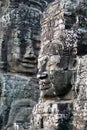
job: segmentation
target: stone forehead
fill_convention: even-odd
[[[50,55],[54,54],[55,55],[61,53],[59,52],[63,50],[63,45],[62,47],[61,41],[57,41],[59,42],[50,42],[42,47],[41,53],[42,51],[41,55],[46,55],[46,54]]]

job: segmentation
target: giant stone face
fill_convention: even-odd
[[[35,1],[30,1],[30,5],[28,5],[29,3],[23,1],[10,1],[10,3],[3,15],[2,18],[2,29],[1,27],[2,33],[2,41],[1,46],[2,44],[1,51],[1,61],[3,64],[3,70],[8,70],[6,71],[11,72],[20,73],[26,75],[26,74],[31,76],[36,74],[37,70],[37,60],[40,43],[40,34],[41,30],[40,25],[40,19],[42,15],[42,6],[41,8],[38,1],[38,3]],[[37,7],[33,5],[35,4],[36,2],[37,6]],[[15,3],[17,2],[17,4]],[[32,7],[33,6],[33,9]]]
[[[63,97],[69,93],[75,82],[76,71],[77,61],[77,35],[74,25],[76,21],[76,14],[74,17],[70,17],[70,22],[70,27],[67,27],[66,21],[68,21],[69,19],[67,16],[70,15],[70,16],[73,15],[72,11],[74,10],[74,3],[73,5],[69,3],[69,1],[65,2],[67,3],[61,2],[63,1],[57,3],[57,1],[55,1],[55,4],[51,5],[55,8],[54,9],[53,11],[50,6],[48,12],[46,12],[45,11],[44,16],[41,22],[42,24],[42,43],[41,50],[39,56],[38,64],[39,72],[38,76],[40,80],[39,82],[40,86],[41,93],[40,96],[43,97]],[[68,10],[69,5],[72,6],[71,10]],[[57,8],[59,9],[57,12]],[[53,13],[54,11],[55,13],[55,14]],[[72,1],[71,3],[73,3]],[[65,3],[65,7],[64,5]],[[74,22],[73,20],[74,18]]]
[[[76,36],[73,31],[66,31],[68,30],[64,31],[65,36],[61,37],[59,41],[53,42],[49,42],[48,44],[44,45],[41,51],[41,53],[39,57],[39,66],[38,64],[39,72],[38,76],[40,79],[40,83],[39,81],[41,93],[41,97],[59,97],[63,96],[69,92],[72,87],[73,77],[75,77],[76,73],[75,66],[76,68],[77,61],[76,56],[77,52],[77,48],[75,44],[76,40]],[[69,46],[68,42],[71,40],[71,44]],[[63,45],[66,44],[66,47]],[[65,41],[62,41],[64,40],[65,38]],[[63,37],[63,40],[62,39]],[[71,39],[68,39],[69,38]]]

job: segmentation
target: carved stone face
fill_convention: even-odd
[[[39,72],[38,76],[40,79],[39,83],[40,85],[41,95],[39,96],[44,97],[59,97],[63,96],[69,92],[72,86],[73,75],[74,77],[75,75],[75,69],[74,69],[76,65],[76,60],[77,48],[75,47],[71,44],[71,46],[66,45],[66,48],[65,48],[62,40],[55,43],[50,42],[42,47],[41,52],[39,58],[39,66],[38,64]],[[72,38],[74,39],[74,35]],[[72,42],[73,43],[74,43],[73,39]],[[67,37],[66,40],[64,41],[67,41]],[[67,33],[69,33],[68,31]],[[72,36],[72,33],[71,34]]]
[[[2,52],[1,50],[2,55],[1,60],[2,58],[2,62],[7,63],[7,71],[32,75],[36,74],[37,70],[37,58],[39,49],[40,41],[40,36],[39,38],[40,32],[40,18],[42,15],[42,13],[40,9],[37,9],[40,7],[36,7],[35,6],[36,10],[33,8],[29,8],[31,7],[23,3],[18,2],[19,5],[15,11],[14,6],[12,7],[14,8],[10,8],[11,5],[10,5],[5,13],[2,17],[2,24],[3,30],[2,35],[3,33],[2,44]],[[16,2],[13,2],[13,6],[15,3]],[[6,67],[6,64],[3,66]]]
[[[33,43],[29,42],[27,46],[23,44],[27,44],[26,43],[22,43],[20,46],[13,48],[13,55],[12,53],[11,58],[8,63],[9,63],[9,64],[10,71],[26,74],[30,74],[31,75],[36,74],[37,70],[37,59],[35,53],[34,46],[33,48]],[[17,51],[19,52],[15,52],[15,50]]]

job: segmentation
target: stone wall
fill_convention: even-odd
[[[36,78],[37,70],[37,63],[38,55],[40,48],[40,37],[41,31],[40,20],[42,17],[42,13],[45,8],[50,1],[47,2],[44,0],[0,0],[0,130],[8,130],[10,129],[15,130],[17,125],[18,129],[25,130],[29,129],[30,125],[30,115],[33,107],[36,103],[38,100],[39,94],[38,79]]]
[[[86,70],[87,66],[87,5],[87,0],[46,0],[0,0],[0,63],[0,130],[86,130],[87,128],[87,78],[87,74]],[[42,27],[42,33],[40,32]]]
[[[41,21],[42,28],[41,41],[41,48],[38,60],[38,70],[39,68],[38,74],[39,82],[40,96],[38,104],[36,105],[35,106],[32,112],[31,121],[31,125],[30,130],[86,130],[87,128],[87,103],[86,90],[87,86],[86,82],[87,76],[86,71],[87,63],[87,42],[86,44],[87,38],[87,19],[86,21],[87,13],[87,1],[83,0],[77,0],[73,1],[69,0],[55,0],[55,2],[54,2],[47,7],[43,14],[43,18]]]

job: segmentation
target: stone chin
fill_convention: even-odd
[[[64,96],[71,90],[72,86],[73,71],[71,70],[65,70],[67,71],[61,70],[57,70],[59,71],[51,71],[50,76],[49,74],[48,79],[44,79],[40,80],[40,84],[39,82],[40,86],[40,90],[41,90],[40,96],[46,98],[47,97],[51,98],[49,97],[63,97]]]

